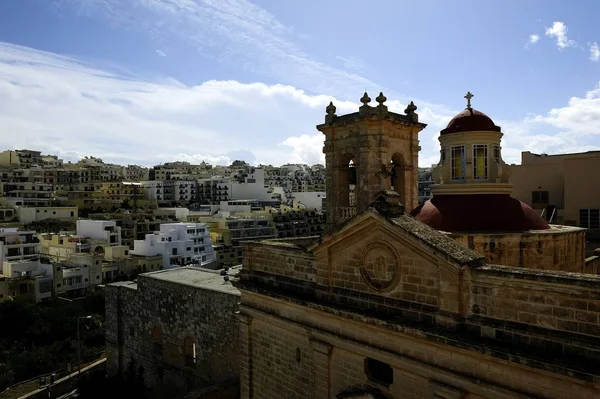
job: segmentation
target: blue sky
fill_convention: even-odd
[[[402,112],[407,102],[414,99],[423,122],[430,124],[421,136],[420,166],[437,162],[437,135],[451,117],[465,107],[464,93],[474,92],[473,106],[491,116],[504,130],[503,155],[508,162],[519,163],[521,151],[556,153],[597,149],[600,144],[600,33],[595,20],[600,8],[597,1],[578,1],[575,8],[571,2],[544,0],[462,2],[442,0],[364,2],[352,0],[315,1],[244,0],[7,0],[0,2],[0,121],[5,147],[35,148],[73,160],[86,155],[100,156],[107,161],[150,165],[175,159],[224,163],[240,157],[255,163],[322,162],[322,136],[313,127],[323,121],[325,105],[332,99],[341,113],[354,111],[365,88],[373,98],[383,89],[391,109]]]

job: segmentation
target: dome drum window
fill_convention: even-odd
[[[452,169],[452,180],[464,180],[465,178],[466,161],[465,156],[465,145],[460,145],[451,147]]]
[[[473,177],[479,180],[483,180],[488,178],[488,149],[487,145],[476,144],[478,145],[473,145]]]

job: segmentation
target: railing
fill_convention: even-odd
[[[354,207],[340,207],[340,218],[343,219],[348,219],[356,215],[356,208]]]

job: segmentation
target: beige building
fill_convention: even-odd
[[[559,223],[593,229],[600,229],[600,175],[593,172],[600,169],[600,151],[589,151],[591,152],[551,155],[523,152],[521,165],[511,165],[512,174],[511,182],[514,186],[514,193],[515,197],[526,203],[543,215],[545,219],[555,223]]]
[[[37,165],[41,166],[43,163],[42,156],[40,151],[28,150],[24,149],[22,150],[7,150],[0,152],[0,165],[13,165],[22,167],[27,168]]]
[[[53,207],[24,207],[20,206],[16,208],[16,212],[21,223],[28,224],[34,222],[38,222],[43,220],[52,219],[64,221],[70,221],[75,222],[78,217],[78,208],[75,206]]]
[[[372,200],[351,219],[336,218],[333,230],[319,237],[244,242],[244,262],[240,277],[233,283],[241,292],[240,321],[241,398],[299,398],[596,398],[600,396],[600,370],[598,361],[600,329],[600,276],[545,269],[543,263],[534,263],[538,270],[517,265],[497,265],[485,259],[498,252],[490,248],[493,238],[474,251],[474,238],[499,231],[512,236],[521,250],[530,251],[521,239],[532,231],[552,231],[552,227],[528,206],[511,197],[502,157],[493,149],[500,141],[501,131],[488,117],[471,109],[468,93],[468,107],[441,132],[442,147],[451,153],[439,164],[433,198],[409,216],[403,204],[407,197],[389,189],[389,170],[382,170],[380,185],[362,185],[362,196]],[[582,271],[586,262],[580,249],[581,229],[555,233],[555,246],[546,246],[541,239],[530,248],[552,269],[562,262]],[[485,219],[480,210],[489,211],[485,198],[505,205],[494,219]],[[453,217],[447,210],[462,202],[479,205]],[[334,140],[329,143],[333,160],[345,149]],[[334,175],[340,164],[327,162],[328,176]],[[328,192],[328,213],[337,216],[338,203],[332,206]],[[417,183],[408,180],[404,193],[411,193]],[[468,226],[465,246],[455,234],[465,231]],[[386,117],[384,113],[372,116],[373,126]],[[577,248],[563,257],[558,255],[569,246]],[[568,235],[576,237],[575,242],[559,242]],[[350,121],[344,130],[354,131]],[[380,147],[373,146],[372,151],[380,154]],[[357,165],[357,176],[365,172]],[[492,232],[479,230],[491,226]]]

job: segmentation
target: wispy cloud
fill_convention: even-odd
[[[156,54],[162,57],[165,57],[167,54],[166,53],[162,51],[157,49],[156,52]]]
[[[546,28],[545,35],[554,39],[555,39],[557,47],[561,50],[565,49],[565,48],[574,46],[577,44],[575,41],[568,39],[567,35],[568,29],[565,23],[561,21],[555,21],[551,27]]]
[[[337,56],[336,58],[341,61],[344,67],[345,68],[350,70],[361,71],[364,67],[364,62],[360,58],[352,56],[342,57],[344,56]]]
[[[597,42],[594,42],[589,45],[589,49],[590,55],[589,57],[591,61],[596,62],[600,61],[600,49]]]
[[[540,38],[540,36],[536,34],[530,34],[528,43],[530,44],[534,44],[538,42]]]
[[[301,34],[286,26],[264,9],[245,0],[216,1],[212,0],[127,0],[54,0],[58,7],[71,7],[92,18],[101,18],[110,22],[113,26],[140,31],[151,36],[159,44],[175,41],[190,46],[203,56],[223,63],[235,65],[285,84],[301,87],[308,87],[315,92],[349,95],[366,89],[391,91],[358,74],[356,69],[346,69],[332,67],[312,57],[299,47]]]

